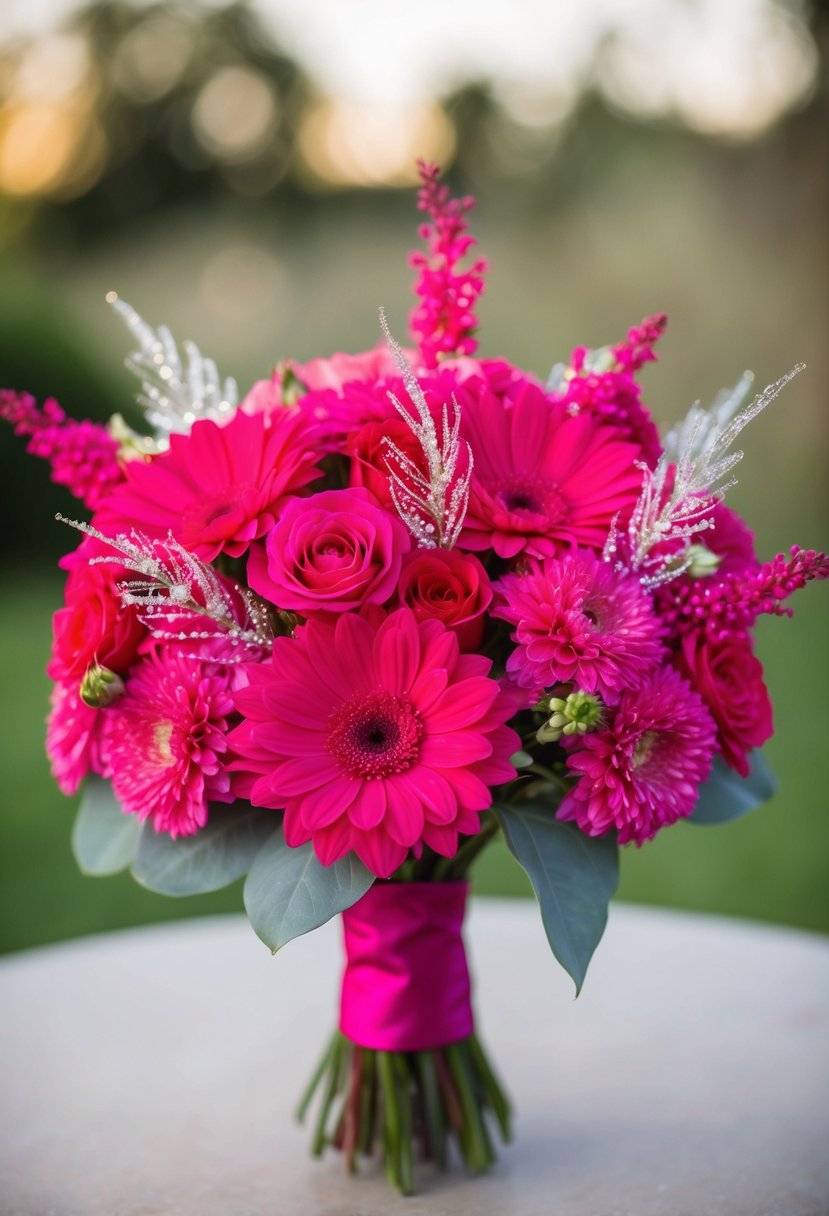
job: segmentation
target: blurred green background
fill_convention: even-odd
[[[481,352],[507,357],[542,375],[575,345],[616,341],[645,314],[665,310],[671,315],[659,362],[645,371],[646,398],[659,421],[669,423],[751,367],[761,387],[801,360],[808,368],[744,437],[746,457],[729,500],[753,525],[764,557],[790,546],[826,547],[829,215],[829,13],[826,6],[751,0],[732,5],[676,0],[622,4],[615,19],[604,5],[516,0],[510,8],[422,3],[415,22],[399,24],[395,6],[263,0],[257,5],[100,3],[83,9],[55,0],[0,16],[0,383],[55,397],[76,417],[128,413],[136,386],[121,365],[129,339],[103,302],[113,287],[151,321],[192,339],[244,388],[278,361],[374,346],[380,304],[401,336],[412,301],[406,255],[415,242],[414,162],[419,155],[441,161],[454,188],[478,196],[472,227],[491,266],[481,312]],[[124,876],[92,881],[77,873],[68,844],[74,807],[52,785],[43,751],[50,613],[61,603],[57,556],[72,543],[52,517],[75,507],[6,428],[0,435],[3,585],[0,609],[2,812],[0,816],[0,949],[9,950],[113,927],[242,907],[240,889],[182,903],[146,893]],[[775,705],[777,732],[767,751],[781,787],[773,802],[743,821],[715,830],[678,825],[641,850],[624,850],[621,898],[829,929],[829,811],[826,795],[827,587],[810,586],[796,602],[795,619],[762,620],[756,639]],[[493,849],[477,871],[482,892],[525,892],[523,878],[502,850]]]

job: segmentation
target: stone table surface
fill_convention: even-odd
[[[339,927],[332,923],[271,957],[242,918],[214,918],[94,937],[8,957],[0,962],[1,1116],[0,1125],[0,1213],[7,1216],[366,1216],[378,1213],[522,1216],[825,1216],[829,1211],[829,942],[819,936],[713,917],[616,906],[579,1000],[550,955],[534,903],[480,899],[472,904],[467,931],[474,972],[478,1027],[511,1091],[516,1108],[515,1138],[488,1177],[472,1179],[457,1164],[448,1176],[418,1167],[416,1196],[400,1200],[371,1163],[357,1178],[346,1178],[336,1153],[314,1163],[307,1156],[308,1131],[292,1122],[292,1108],[334,1021],[340,965]]]

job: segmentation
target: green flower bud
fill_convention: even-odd
[[[582,692],[575,692],[568,695],[566,699],[551,696],[547,702],[552,716],[538,729],[536,737],[540,743],[558,742],[562,737],[585,733],[600,726],[603,718],[603,704],[598,696]]]
[[[700,578],[707,577],[715,573],[722,561],[722,557],[701,544],[693,544],[685,551],[684,558],[688,561],[687,572],[692,578]]]
[[[124,693],[124,683],[118,675],[105,667],[94,663],[86,672],[80,684],[80,696],[82,701],[91,708],[103,708],[109,705]]]
[[[308,391],[307,387],[287,363],[279,363],[276,368],[276,374],[279,380],[282,402],[284,406],[293,406]]]
[[[156,455],[160,451],[158,444],[152,437],[138,433],[127,423],[121,414],[117,413],[111,416],[107,425],[108,432],[118,444],[118,458],[124,462],[137,459],[144,459],[148,456]]]

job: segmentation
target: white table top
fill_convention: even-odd
[[[579,1001],[548,951],[535,906],[527,901],[480,901],[472,907],[467,937],[475,975],[478,1025],[516,1105],[515,1140],[488,1177],[471,1179],[457,1165],[447,1177],[419,1168],[416,1197],[403,1200],[388,1190],[383,1174],[370,1165],[357,1179],[346,1179],[337,1153],[315,1163],[307,1155],[309,1131],[293,1124],[291,1111],[333,1024],[340,965],[339,931],[335,923],[290,945],[272,960],[242,918],[210,919],[102,936],[8,957],[0,962],[2,1081],[0,1104],[0,1213],[7,1216],[362,1216],[388,1212],[514,1216],[827,1216],[829,1207],[829,941],[817,936],[698,915],[656,912],[617,904]]]

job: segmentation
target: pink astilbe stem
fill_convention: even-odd
[[[419,209],[428,213],[432,220],[420,226],[419,235],[427,247],[426,252],[416,251],[410,255],[410,263],[419,273],[413,289],[421,301],[411,314],[410,325],[413,339],[418,344],[425,366],[436,367],[441,357],[473,354],[478,344],[473,335],[478,325],[474,307],[484,288],[485,261],[479,258],[465,271],[459,265],[476,240],[467,232],[466,213],[475,205],[472,197],[450,198],[448,188],[439,183],[440,170],[438,166],[420,161],[419,166],[422,183],[418,204]]]
[[[663,333],[668,319],[666,313],[659,313],[644,319],[640,325],[629,329],[625,340],[613,347],[613,353],[616,359],[617,370],[632,372],[639,370],[646,362],[655,361],[658,357],[652,349]]]
[[[792,616],[792,610],[782,602],[810,581],[829,577],[829,559],[826,554],[793,546],[790,557],[780,554],[754,571],[735,573],[717,583],[711,583],[705,579],[684,579],[666,584],[657,592],[660,618],[667,623],[672,634],[680,638],[693,629],[703,627],[712,638],[745,632],[761,614]]]
[[[11,424],[16,435],[29,437],[27,452],[47,460],[52,466],[52,481],[64,486],[89,509],[95,509],[124,477],[118,459],[118,444],[104,426],[88,420],[78,421],[68,418],[56,400],[49,397],[40,408],[31,394],[12,390],[0,390],[0,417]]]

